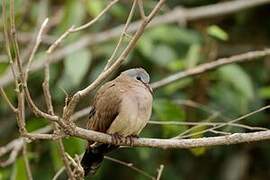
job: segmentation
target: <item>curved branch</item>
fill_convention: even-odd
[[[258,59],[270,55],[270,49],[264,49],[266,50],[253,51],[237,55],[232,56],[227,58],[222,58],[212,62],[202,64],[197,66],[193,68],[191,68],[169,76],[163,79],[158,81],[151,84],[151,87],[154,89],[167,85],[181,79],[188,77],[197,75],[207,71],[212,70],[225,65],[235,63],[245,62]]]

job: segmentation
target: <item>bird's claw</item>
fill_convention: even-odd
[[[118,145],[122,143],[125,143],[131,146],[134,146],[134,141],[135,137],[137,140],[138,136],[136,135],[132,135],[125,137],[122,136],[117,133],[113,133],[115,134],[111,134],[112,140],[112,144]]]
[[[117,145],[121,143],[122,136],[117,133],[113,133],[115,134],[111,134],[112,140],[112,144],[113,144]]]
[[[126,139],[126,143],[130,145],[130,146],[134,146],[134,139],[137,139],[139,137],[136,135],[129,135],[131,136],[127,136]]]

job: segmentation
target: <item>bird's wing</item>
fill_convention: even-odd
[[[94,99],[93,106],[90,112],[90,115],[87,127],[92,130],[98,131],[101,132],[106,132],[107,130],[110,126],[119,113],[119,109],[121,101],[121,92],[119,88],[115,82],[114,81],[110,81],[103,85],[98,91]]]

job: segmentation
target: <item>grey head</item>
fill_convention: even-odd
[[[138,81],[142,82],[144,84],[149,84],[150,80],[150,77],[148,73],[142,68],[132,68],[134,69],[130,69],[125,71],[121,73],[121,75],[125,75],[129,76],[129,77],[137,80]]]

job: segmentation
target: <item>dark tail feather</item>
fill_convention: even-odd
[[[105,154],[117,148],[118,146],[111,145],[107,144],[97,144],[92,147],[90,145],[86,150],[81,161],[81,164],[84,170],[84,175],[87,176],[90,171],[91,176],[92,175],[95,174],[97,170],[100,166],[102,161],[103,161],[104,157]]]

